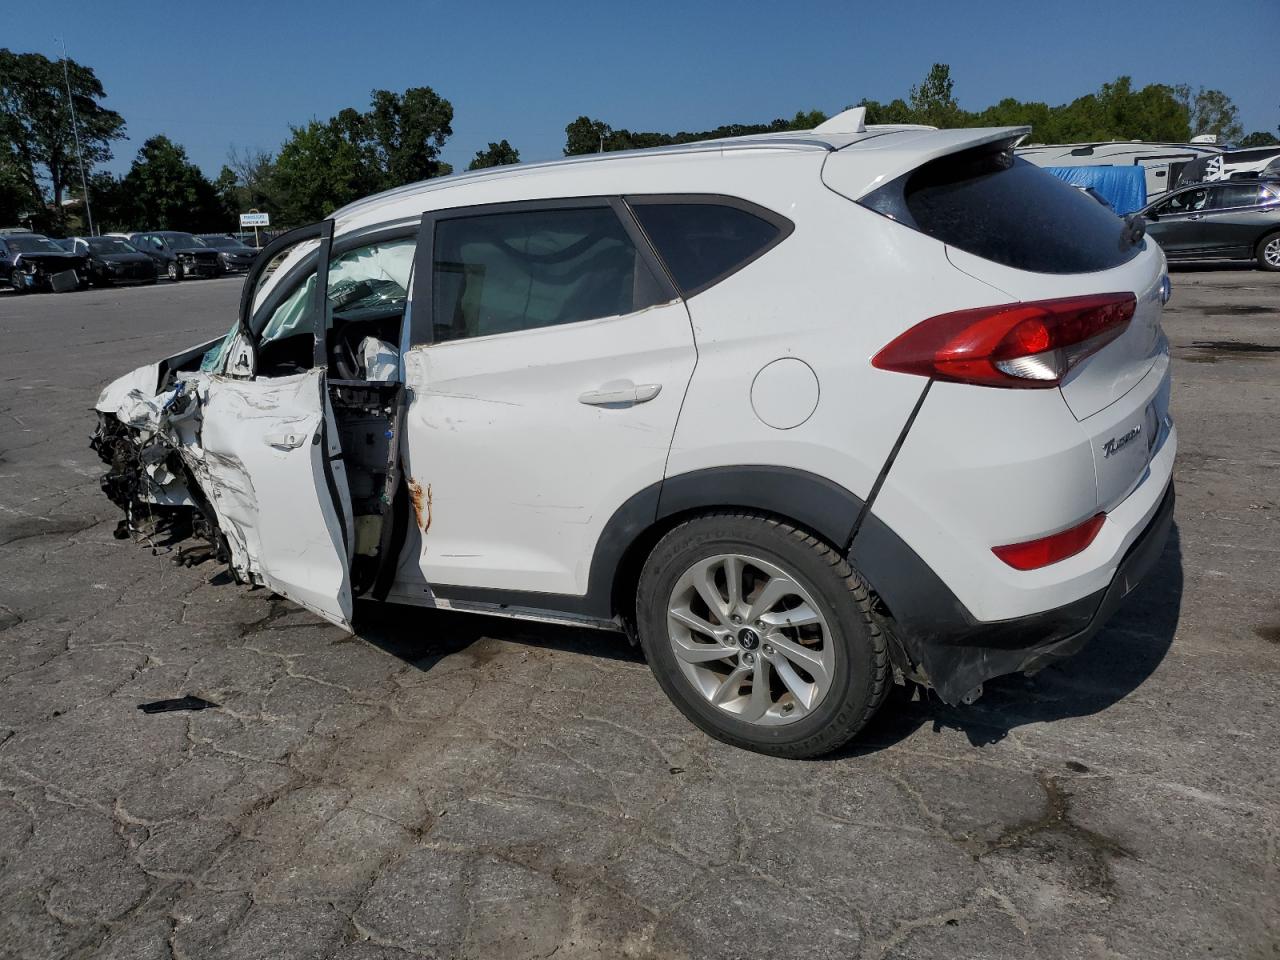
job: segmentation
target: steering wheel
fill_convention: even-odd
[[[351,342],[360,325],[352,323],[342,327],[335,338],[334,347],[334,365],[340,379],[351,380],[359,380],[363,379],[360,362],[355,345]]]

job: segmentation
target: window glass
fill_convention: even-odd
[[[684,296],[691,296],[724,278],[758,256],[779,238],[782,230],[776,225],[743,209],[723,204],[703,202],[644,202],[638,199],[633,206],[635,214]]]
[[[497,334],[631,313],[661,301],[660,287],[610,206],[589,208],[540,210],[440,220],[435,229],[432,273],[434,340],[441,341]]]
[[[967,253],[1021,270],[1053,274],[1085,273],[1114,268],[1132,259],[1142,247],[1122,242],[1125,226],[1120,218],[1084,193],[1034,165],[1014,157],[1008,144],[975,148],[938,158],[870,193],[859,203]]]
[[[407,237],[363,246],[339,255],[330,261],[327,286],[328,326],[332,326],[335,313],[342,319],[350,320],[386,316],[394,313],[403,314],[416,247],[416,237]]]
[[[1170,198],[1168,202],[1159,209],[1161,214],[1175,214],[1199,211],[1206,208],[1208,201],[1208,191],[1205,187],[1181,192]]]
[[[1221,209],[1252,206],[1258,204],[1258,194],[1259,188],[1257,184],[1232,184],[1213,188],[1213,207]]]

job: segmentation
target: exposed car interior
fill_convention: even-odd
[[[382,522],[395,509],[409,511],[398,481],[397,453],[403,415],[398,353],[417,238],[412,236],[370,243],[333,256],[328,265],[324,327],[330,404],[335,420],[351,502],[353,536],[348,546],[353,594],[358,595],[374,587],[381,559],[398,546],[391,541],[399,524]],[[257,377],[288,377],[311,369],[315,363],[315,255],[301,257],[291,248],[265,266],[258,288],[259,305],[252,324],[257,336]],[[220,346],[206,355],[202,368],[218,369],[223,353],[236,334],[234,329]],[[271,279],[276,269],[286,271],[276,282]]]

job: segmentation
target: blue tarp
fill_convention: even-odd
[[[1068,167],[1045,167],[1046,171],[1075,186],[1090,187],[1109,202],[1117,214],[1122,215],[1142,209],[1146,204],[1145,168],[1139,165],[1093,165]]]

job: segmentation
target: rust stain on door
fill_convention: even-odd
[[[429,531],[432,519],[432,496],[431,487],[429,483],[425,490],[416,480],[409,478],[407,485],[417,524],[424,534]]]

